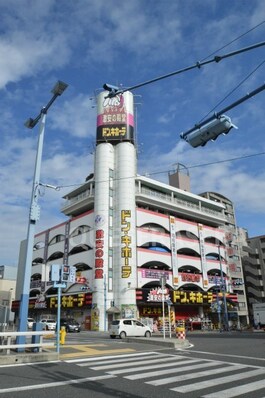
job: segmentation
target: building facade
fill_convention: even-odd
[[[249,324],[249,313],[248,309],[246,289],[245,285],[241,251],[242,243],[242,236],[239,229],[236,224],[236,217],[233,203],[231,200],[220,194],[215,192],[206,192],[201,194],[201,195],[224,205],[225,209],[224,211],[226,220],[223,228],[225,232],[227,249],[226,252],[227,257],[226,258],[231,286],[232,292],[237,294],[238,300],[238,313],[240,321],[243,325]]]
[[[16,281],[17,272],[17,268],[12,266],[1,265],[0,268],[0,331],[4,330],[7,325],[13,322],[14,318],[14,314],[11,310],[12,301],[15,297]]]
[[[228,239],[226,227],[227,219],[226,208],[224,204],[171,186],[137,174],[137,160],[134,136],[133,95],[129,92],[107,99],[107,92],[101,92],[98,97],[97,133],[94,172],[88,177],[83,185],[64,196],[64,203],[61,210],[68,217],[68,221],[35,235],[32,269],[29,314],[37,319],[46,314],[56,317],[57,295],[49,276],[52,263],[76,266],[76,279],[63,290],[61,305],[62,316],[70,316],[82,323],[85,329],[106,330],[114,317],[137,317],[161,325],[163,307],[167,322],[175,323],[180,320],[188,320],[196,326],[209,325],[219,328],[223,313],[223,301],[227,303],[226,314],[230,323],[238,323],[237,296],[234,292],[227,252]],[[23,250],[21,250],[20,267],[23,267]],[[18,301],[13,304],[16,312],[19,305]],[[221,283],[224,291],[219,291]]]
[[[244,275],[246,293],[250,318],[250,322],[253,326],[254,323],[253,312],[253,304],[260,304],[265,303],[265,235],[249,238],[246,230],[240,229],[239,233],[241,237],[241,252]]]

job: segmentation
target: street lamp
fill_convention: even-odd
[[[220,266],[221,282],[221,287],[220,291],[222,292],[223,301],[224,305],[225,326],[225,329],[228,330],[229,328],[228,312],[227,308],[226,291],[226,287],[223,275],[222,264],[222,262],[220,252],[220,245],[218,245],[218,250]]]
[[[28,305],[29,301],[30,278],[31,272],[33,247],[34,243],[35,225],[38,220],[39,220],[40,210],[38,203],[40,179],[40,175],[42,155],[44,136],[46,116],[49,109],[57,97],[63,93],[68,86],[67,84],[61,81],[58,81],[51,91],[53,95],[51,99],[46,106],[42,108],[38,116],[34,119],[30,118],[25,122],[25,126],[31,129],[35,127],[38,122],[40,121],[39,135],[35,163],[34,176],[32,188],[31,202],[29,216],[27,235],[25,259],[25,263],[21,296],[20,302],[19,317],[18,331],[23,332],[27,330]],[[17,336],[17,344],[25,344],[25,336]]]
[[[217,306],[218,320],[219,331],[221,331],[221,308],[219,298],[219,289],[217,288],[218,282],[217,275],[216,273],[214,280],[214,281],[216,288],[216,302]],[[220,287],[220,284],[219,285]]]
[[[164,293],[166,281],[166,277],[165,275],[161,276],[160,281],[160,282],[162,290],[162,309],[163,325],[163,339],[165,339],[165,297]]]

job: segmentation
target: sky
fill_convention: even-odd
[[[67,219],[60,211],[65,194],[81,184],[93,170],[96,130],[95,96],[106,82],[126,88],[195,64],[199,61],[211,59],[216,55],[223,55],[265,40],[265,1],[259,0],[119,0],[0,0],[0,220],[0,264],[17,266],[20,241],[26,238],[39,126],[29,130],[23,124],[30,117],[35,118],[51,98],[51,90],[59,79],[70,85],[62,96],[57,99],[47,113],[40,183],[61,186],[60,190],[40,187],[40,219],[36,226],[36,234]],[[238,128],[203,147],[193,148],[180,137],[180,133],[188,130],[203,119],[224,108],[264,84],[265,46],[170,77],[134,90],[137,116],[138,173],[168,183],[168,171],[173,171],[179,162],[188,168],[191,180],[191,191],[196,194],[207,191],[219,192],[234,202],[238,226],[248,229],[249,237],[265,234],[265,188],[264,91],[226,113]]]

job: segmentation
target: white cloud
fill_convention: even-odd
[[[231,159],[250,154],[247,148],[240,147],[223,150],[222,145],[218,147],[215,143],[206,144],[209,146],[199,149],[189,148],[187,143],[181,141],[169,152],[161,154],[161,148],[157,147],[152,149],[148,154],[144,153],[139,162],[139,167],[143,174],[149,173],[150,177],[160,180],[164,182],[168,182],[168,171],[173,171],[176,167],[176,163],[180,163],[187,167],[192,166],[189,170],[191,181],[191,190],[195,193],[201,193],[207,191],[212,191],[217,192],[227,197],[232,200],[239,211],[246,211],[253,214],[264,213],[265,189],[265,173],[263,169],[256,171],[248,167],[250,160],[246,159],[222,163],[223,160]],[[260,164],[264,164],[264,157],[260,156],[256,159]],[[208,167],[202,165],[209,163]],[[182,171],[186,174],[186,169]],[[159,163],[156,162],[159,157]]]
[[[71,135],[80,138],[95,137],[96,119],[96,110],[92,107],[94,103],[87,95],[80,94],[75,97],[69,100],[65,100],[62,106],[57,108],[56,114],[52,112],[49,116],[53,123],[53,128],[59,130],[66,132]]]
[[[133,1],[113,0],[82,1],[54,0],[0,0],[1,25],[0,42],[0,79],[1,99],[0,130],[1,144],[0,148],[1,254],[1,263],[16,263],[19,241],[25,239],[37,143],[38,127],[32,131],[22,130],[25,119],[35,113],[49,96],[49,90],[57,79],[69,82],[69,87],[48,115],[41,175],[42,182],[54,185],[72,185],[81,183],[93,169],[93,159],[90,154],[96,135],[96,113],[87,94],[100,87],[106,80],[114,84],[124,83],[132,85],[192,64],[228,42],[263,19],[265,14],[263,1],[222,4],[212,0],[180,2],[169,0],[161,2],[137,0]],[[141,94],[138,124],[138,141],[143,143],[139,161],[139,171],[148,172],[154,177],[167,182],[167,171],[179,162],[187,166],[216,161],[260,151],[265,148],[263,136],[264,124],[263,93],[231,113],[234,121],[241,129],[203,148],[193,149],[178,138],[180,132],[193,126],[231,89],[264,58],[262,48],[247,56],[242,56],[190,72],[134,91],[136,95]],[[264,172],[261,166],[263,161],[262,157],[253,160],[247,160],[190,169],[192,192],[217,191],[233,200],[242,213],[257,212],[256,223],[262,220],[264,197]],[[65,217],[60,214],[61,196],[73,187],[68,187],[57,191],[41,188],[41,219],[37,226],[38,231],[62,221]],[[261,67],[234,96],[229,103],[262,84],[264,68]],[[262,40],[263,26],[226,49],[222,53]],[[160,175],[152,172],[165,171]]]

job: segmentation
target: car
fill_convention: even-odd
[[[56,321],[54,319],[44,318],[45,319],[41,319],[40,322],[41,323],[43,324],[43,329],[48,330],[55,330],[56,328]]]
[[[62,318],[64,319],[60,319],[60,327],[65,327],[66,332],[80,332],[81,328],[80,329],[80,325],[75,319],[71,318]]]
[[[118,319],[112,321],[109,332],[110,336],[110,338],[114,338],[118,337],[122,339],[122,338],[129,337],[151,337],[152,333],[150,327],[145,325],[141,322],[136,319]]]
[[[32,318],[27,318],[27,325],[28,329],[32,329],[33,327],[33,323],[35,323],[35,320]]]

